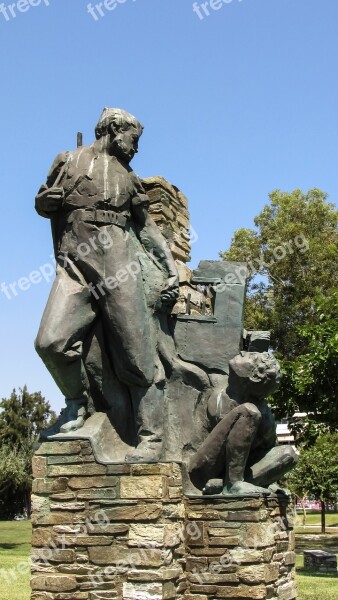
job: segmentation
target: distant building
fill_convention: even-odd
[[[278,441],[280,445],[295,445],[295,438],[289,428],[288,421],[288,417],[281,419],[281,421],[277,423],[277,435]],[[298,412],[293,415],[293,419],[297,419],[302,420],[307,416],[307,413],[302,413]]]

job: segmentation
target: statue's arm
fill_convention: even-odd
[[[162,291],[161,299],[163,303],[171,304],[175,302],[179,293],[179,277],[176,265],[167,242],[154,221],[148,213],[149,199],[147,195],[143,193],[138,193],[132,201],[132,214],[136,229],[137,234],[143,246],[164,269],[168,275],[168,279],[165,290]]]
[[[61,174],[64,167],[67,162],[68,153],[61,153],[55,159],[47,177],[46,183],[41,186],[35,200],[35,208],[39,215],[46,218],[49,218],[62,207],[62,203],[64,195],[64,192],[62,188],[57,186],[60,179]]]

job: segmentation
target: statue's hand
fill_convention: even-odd
[[[172,275],[174,276],[169,277],[164,288],[161,293],[161,300],[162,304],[168,305],[172,305],[176,302],[179,295],[179,280],[177,275]]]
[[[49,188],[44,185],[40,189],[38,194],[36,197],[36,209],[47,213],[51,212],[55,212],[60,210],[64,196],[64,192],[63,188],[57,187],[53,187]]]

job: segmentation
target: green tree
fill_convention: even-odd
[[[30,513],[31,464],[34,444],[38,439],[40,431],[50,424],[56,417],[49,404],[39,391],[30,395],[25,385],[18,393],[14,390],[8,399],[3,398],[0,404],[0,518],[11,518],[18,512],[26,511]]]
[[[235,232],[229,249],[221,254],[224,260],[247,261],[249,266],[248,299],[246,304],[245,325],[247,329],[269,329],[272,335],[271,344],[282,364],[284,375],[280,389],[275,393],[273,401],[277,416],[291,415],[298,404],[306,410],[311,409],[318,416],[323,405],[322,418],[331,424],[333,418],[338,426],[336,395],[330,388],[330,380],[334,375],[332,365],[335,360],[335,332],[337,328],[334,314],[326,324],[318,298],[326,296],[329,300],[326,310],[338,290],[338,230],[338,213],[333,204],[327,201],[327,195],[318,189],[314,189],[305,194],[298,189],[289,194],[278,190],[271,193],[269,202],[254,220],[255,229],[241,229]],[[317,434],[319,429],[312,429],[312,434]],[[324,333],[324,322],[327,329]]]
[[[29,393],[25,385],[18,393],[14,389],[9,398],[3,398],[0,404],[0,443],[8,444],[11,447],[24,448],[31,447],[33,443],[37,440],[40,432],[46,427],[50,420],[56,418],[55,414],[52,410],[50,405],[41,394],[41,392]]]
[[[292,492],[299,497],[311,495],[317,500],[321,502],[322,512],[321,525],[322,533],[325,533],[325,504],[329,502],[335,502],[338,491],[338,463],[337,459],[338,451],[338,433],[333,434],[326,434],[319,437],[311,448],[301,449],[299,461],[294,469],[288,476],[288,484]]]
[[[4,445],[0,447],[0,515],[5,518],[12,518],[16,513],[20,512],[24,509],[30,513],[30,496],[32,479],[31,474],[31,454],[24,450]]]
[[[307,352],[298,356],[292,361],[284,361],[284,379],[285,383],[280,392],[280,401],[290,415],[298,408],[304,412],[308,412],[309,416],[305,423],[297,423],[297,419],[293,421],[293,429],[310,442],[316,438],[320,429],[320,424],[325,423],[325,427],[334,432],[338,426],[338,333],[337,329],[338,319],[338,290],[329,298],[319,298],[315,303],[313,322],[298,329],[300,340],[304,339]]]

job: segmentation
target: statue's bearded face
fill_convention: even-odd
[[[126,122],[117,128],[112,125],[110,129],[110,145],[109,149],[110,153],[128,164],[133,158],[138,151],[138,144],[140,135],[136,125],[132,123]]]

